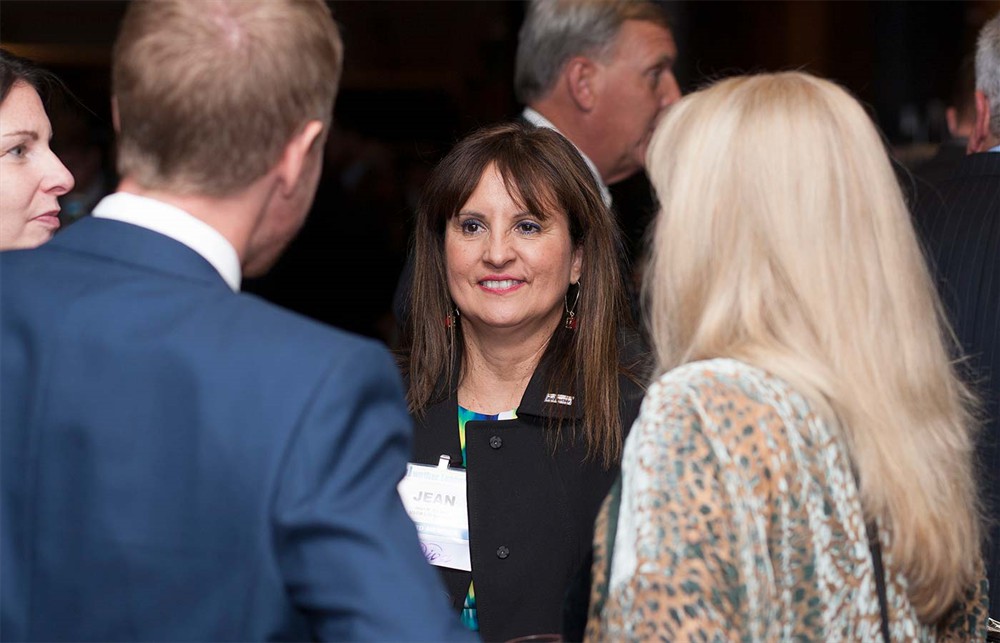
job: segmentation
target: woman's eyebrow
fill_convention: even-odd
[[[21,136],[27,136],[34,140],[38,140],[39,136],[38,132],[33,130],[16,130],[18,131],[8,132],[3,134],[4,137]]]

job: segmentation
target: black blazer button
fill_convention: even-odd
[[[497,550],[497,557],[500,559],[504,559],[508,558],[510,552],[507,546],[500,546]]]
[[[501,437],[496,435],[490,436],[489,443],[492,449],[499,449],[503,446],[503,441]]]

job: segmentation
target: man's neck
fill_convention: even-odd
[[[539,110],[546,110],[546,103],[542,102],[526,107],[526,118],[537,126],[551,127],[560,133],[576,147],[594,176],[604,201],[606,205],[611,206],[611,196],[604,178],[600,170],[591,156],[578,142],[586,138],[572,132],[580,130],[567,118],[560,118],[561,114],[558,110],[549,110],[548,113]]]
[[[528,106],[538,113],[551,123],[555,128],[569,140],[593,163],[604,183],[604,170],[597,155],[598,151],[592,143],[585,126],[576,115],[574,107],[561,104],[558,93],[554,92],[548,96]]]
[[[230,196],[217,197],[195,194],[179,194],[164,190],[146,188],[131,178],[125,177],[119,184],[117,191],[124,192],[157,200],[180,209],[210,226],[222,235],[234,248],[242,265],[245,260],[251,234],[263,214],[266,199],[261,186],[255,183],[251,187]]]

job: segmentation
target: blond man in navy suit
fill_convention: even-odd
[[[209,1],[160,0],[129,5],[114,51],[113,84],[121,185],[92,214],[38,250],[0,253],[0,339],[3,521],[0,525],[1,637],[10,640],[463,640],[469,637],[446,606],[439,580],[424,558],[396,490],[410,451],[411,430],[398,377],[387,351],[374,343],[333,330],[238,292],[242,278],[266,271],[300,227],[316,188],[340,72],[342,45],[328,8],[321,0]]]

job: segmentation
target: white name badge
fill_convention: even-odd
[[[464,470],[449,468],[450,456],[442,455],[437,466],[407,463],[407,472],[397,488],[407,512],[415,524],[425,557],[431,564],[471,572],[467,505],[466,474]]]

